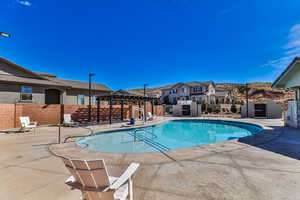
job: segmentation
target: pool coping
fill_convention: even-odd
[[[110,153],[96,152],[82,147],[74,142],[59,144],[55,144],[49,145],[48,150],[54,155],[60,157],[67,157],[79,159],[97,159],[101,158],[107,160],[105,161],[112,165],[128,164],[132,162],[138,162],[147,165],[166,163],[184,160],[190,160],[208,156],[212,154],[221,153],[225,151],[237,150],[249,147],[250,146],[254,146],[268,142],[278,137],[281,133],[281,131],[276,131],[272,128],[256,122],[250,122],[239,119],[217,118],[175,118],[173,117],[140,126],[119,128],[110,128],[100,131],[94,130],[98,132],[103,132],[123,130],[128,130],[155,125],[174,120],[215,120],[246,123],[256,125],[261,127],[264,129],[256,134],[237,139],[215,143],[171,150],[162,152],[151,152],[134,154],[124,153]]]

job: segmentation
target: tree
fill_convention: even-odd
[[[169,99],[169,97],[168,96],[164,96],[163,99],[164,104],[168,104],[166,105],[170,104]]]

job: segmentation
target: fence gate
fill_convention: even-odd
[[[255,117],[266,117],[266,104],[256,104],[254,105],[255,111]]]

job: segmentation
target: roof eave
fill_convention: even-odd
[[[5,59],[6,58],[0,57],[0,61],[1,61],[7,64],[8,65],[12,66],[19,69],[20,70],[31,74],[35,76],[44,80],[48,80],[47,79],[43,77],[32,71],[20,66],[20,65],[17,64]]]
[[[285,89],[283,85],[278,84],[284,75],[285,75],[293,68],[294,64],[295,64],[300,61],[300,57],[295,57],[293,60],[288,66],[280,75],[276,80],[272,83],[271,88],[276,89]]]

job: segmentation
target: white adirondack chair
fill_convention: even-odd
[[[26,132],[24,131],[34,129],[34,133],[35,133],[37,125],[37,122],[30,122],[30,118],[27,116],[24,116],[20,117],[21,128],[20,131]]]
[[[64,182],[73,188],[81,190],[83,200],[126,200],[129,194],[129,200],[133,200],[133,184],[132,177],[140,165],[137,163],[132,163],[123,174],[119,177],[113,177],[109,176],[104,160],[101,159],[97,160],[82,160],[74,159],[62,158],[65,165],[72,175]]]
[[[64,114],[64,120],[63,124],[66,126],[74,126],[78,125],[78,123],[73,121],[71,118],[71,114]]]

